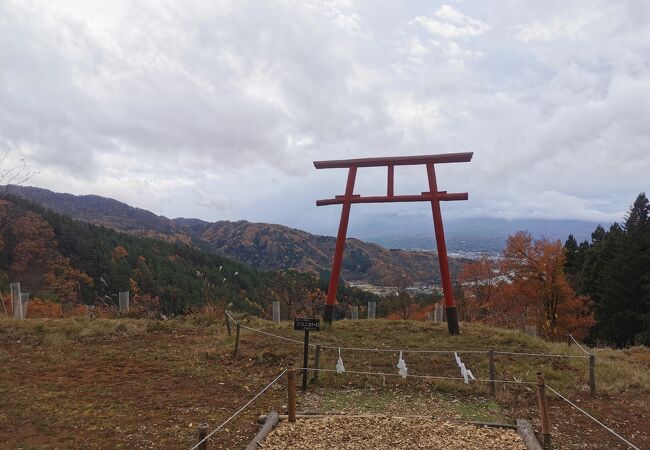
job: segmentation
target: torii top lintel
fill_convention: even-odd
[[[363,158],[357,159],[314,161],[313,163],[316,169],[340,168],[359,167],[375,167],[405,165],[415,165],[445,163],[470,162],[474,152],[462,152],[460,153],[452,153],[428,155],[389,157]]]
[[[394,195],[394,166],[427,165],[430,181],[435,181],[435,172],[433,168],[433,164],[467,162],[471,161],[473,155],[472,151],[462,153],[453,153],[429,155],[369,158],[338,160],[314,161],[315,168],[319,169],[342,168],[354,169],[353,178],[356,178],[356,167],[388,167],[387,196],[369,196],[351,195],[347,200],[345,195],[338,195],[332,199],[317,200],[316,205],[321,206],[347,203],[383,203],[398,202],[441,201],[468,200],[468,193],[448,193],[444,191],[431,190],[415,195]]]

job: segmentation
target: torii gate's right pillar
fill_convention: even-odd
[[[436,241],[437,251],[442,282],[445,309],[447,318],[448,330],[451,335],[456,335],[460,334],[457,310],[454,298],[445,239],[438,191],[434,165],[432,164],[427,164],[427,171],[430,193],[434,194],[431,203]]]

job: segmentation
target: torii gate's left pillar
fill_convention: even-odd
[[[357,170],[357,166],[351,166],[349,170],[343,202],[340,222],[338,231],[332,268],[328,287],[327,298],[324,314],[324,321],[330,325],[333,320],[334,306],[336,302],[337,285],[340,278],[340,274],[344,250],[351,207],[351,202],[353,194]]]

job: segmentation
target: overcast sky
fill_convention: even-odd
[[[57,1],[0,0],[0,147],[10,153],[3,165],[23,157],[38,173],[29,183],[65,193],[106,195],[169,217],[198,217],[206,220],[241,219],[282,223],[315,231],[334,233],[340,206],[315,208],[314,200],[344,193],[345,171],[315,171],[312,160],[473,151],[473,162],[439,167],[439,189],[470,192],[470,201],[443,205],[446,218],[479,217],[578,219],[608,222],[619,220],[637,194],[650,188],[650,1],[493,0],[487,1],[179,1]],[[431,214],[425,204],[397,205],[360,205],[352,215],[370,217],[388,212],[411,216]],[[426,190],[425,171],[421,168],[396,170],[396,193],[417,193]],[[385,192],[385,170],[359,170],[356,193],[368,194]]]

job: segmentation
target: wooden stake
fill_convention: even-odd
[[[593,395],[592,396],[596,395],[596,391],[595,370],[595,355],[591,354],[589,357],[589,375],[590,395]]]
[[[289,362],[287,372],[288,398],[288,414],[289,422],[296,422],[296,384],[294,367],[293,362]]]
[[[540,418],[542,427],[543,441],[543,446],[544,450],[551,450],[551,445],[550,424],[548,412],[548,405],[545,393],[545,382],[542,372],[537,372],[537,393],[540,412]]]
[[[236,330],[236,340],[234,354],[234,359],[236,359],[239,357],[239,353],[240,333],[240,325],[241,324],[237,323]]]
[[[315,385],[318,381],[318,377],[320,366],[320,356],[321,348],[320,344],[317,344],[316,346],[314,360],[314,367],[315,369],[312,378],[311,382]]]
[[[208,423],[204,423],[199,426],[199,431],[198,435],[200,444],[199,443],[198,450],[208,450],[207,439],[204,441],[202,440],[206,438],[208,431]]]
[[[0,293],[0,304],[2,307],[4,314],[8,316],[8,313],[6,307],[4,303],[4,299]]]
[[[496,396],[496,384],[495,380],[496,378],[495,369],[494,354],[494,350],[490,350],[488,354],[489,358],[489,366],[490,392],[492,396]]]
[[[225,317],[225,323],[227,328],[228,336],[231,336],[231,329],[230,320],[228,316],[227,312],[226,310],[224,315]]]

